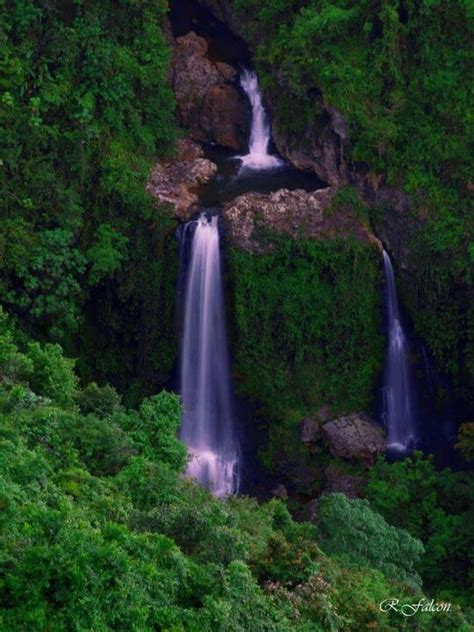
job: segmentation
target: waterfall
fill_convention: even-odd
[[[230,376],[223,302],[218,222],[217,215],[209,220],[203,212],[199,219],[186,224],[181,235],[181,240],[187,239],[186,235],[192,235],[191,250],[185,281],[184,322],[181,356],[181,393],[184,407],[181,431],[181,437],[188,445],[190,457],[186,474],[210,489],[218,497],[238,492],[238,449],[235,433],[230,383]]]
[[[388,343],[385,372],[384,397],[384,421],[388,434],[388,449],[400,452],[407,452],[412,450],[416,443],[414,408],[412,393],[412,379],[410,374],[409,357],[409,349],[401,321],[394,271],[388,254],[384,249],[383,254],[386,283],[386,294]]]
[[[249,99],[252,109],[252,120],[248,154],[240,158],[242,162],[242,167],[254,170],[266,170],[281,167],[284,163],[281,159],[268,153],[268,148],[271,137],[270,130],[270,126],[266,112],[263,105],[257,77],[255,72],[244,69],[241,76],[241,85]]]

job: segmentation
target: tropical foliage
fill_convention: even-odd
[[[155,262],[149,253],[162,253],[170,226],[153,205],[144,186],[152,158],[172,152],[176,133],[173,96],[166,79],[170,53],[161,27],[168,4],[163,1],[131,2],[33,1],[12,2],[0,1],[0,185],[2,192],[0,203],[0,291],[3,305],[18,317],[31,334],[63,342],[69,350],[83,354],[97,375],[115,373],[117,383],[123,386],[126,374],[110,356],[117,353],[114,337],[120,330],[122,367],[143,367],[143,382],[161,380],[171,366],[174,346],[169,315],[173,304],[167,289],[175,273],[172,265],[168,273],[163,258]],[[142,321],[150,314],[160,315],[167,342],[157,342]],[[88,318],[88,304],[94,302],[94,319]],[[130,328],[130,340],[124,343],[122,332]],[[148,355],[147,344],[156,344]]]
[[[347,125],[351,148],[347,159],[364,171],[370,170],[370,180],[389,184],[408,193],[412,201],[411,217],[398,219],[396,231],[402,232],[411,274],[402,279],[404,296],[418,330],[429,344],[441,366],[454,377],[464,399],[471,400],[474,382],[473,257],[474,229],[472,210],[472,82],[467,81],[473,61],[471,48],[473,7],[469,0],[393,0],[353,2],[349,0],[275,0],[263,3],[258,0],[233,0],[241,30],[253,46],[261,80],[271,98],[276,125],[295,146],[304,147],[307,138],[324,124],[323,108],[329,106],[343,113]],[[378,209],[381,225],[390,221],[398,211],[390,207]]]
[[[398,613],[380,613],[377,603],[396,594],[413,602],[422,596],[414,568],[423,552],[423,544],[403,530],[390,526],[363,501],[350,501],[338,495],[325,498],[321,505],[320,535],[312,524],[294,522],[283,502],[276,500],[260,505],[250,498],[215,499],[206,491],[180,477],[186,462],[186,448],[175,436],[181,413],[177,396],[164,392],[144,400],[138,410],[125,409],[114,389],[92,384],[81,390],[70,360],[65,359],[58,345],[20,344],[4,313],[0,319],[0,587],[0,626],[5,632],[83,630],[246,631],[352,630],[362,624],[382,630],[398,629]],[[428,612],[407,623],[409,629],[438,629],[438,619]],[[468,630],[468,625],[457,607],[442,620],[455,630]],[[370,547],[363,546],[368,536]]]

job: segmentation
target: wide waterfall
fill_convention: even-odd
[[[268,153],[268,149],[271,138],[270,125],[266,112],[264,108],[256,74],[254,71],[244,69],[241,76],[241,85],[248,97],[250,101],[252,109],[252,120],[248,154],[240,158],[242,162],[242,168],[246,168],[256,170],[261,170],[274,169],[283,166],[284,162],[276,156]]]
[[[184,310],[184,326],[181,355],[181,392],[184,410],[180,437],[188,444],[190,458],[187,474],[208,488],[218,497],[238,492],[239,483],[238,462],[238,450],[233,413],[222,285],[218,219],[215,215],[209,220],[203,212],[200,218],[185,225],[181,235],[182,242],[192,236],[191,250],[186,272]]]
[[[388,343],[385,372],[384,389],[384,421],[388,434],[388,450],[400,452],[408,452],[414,449],[416,441],[416,427],[414,406],[412,394],[412,379],[410,374],[409,355],[409,349],[401,321],[395,277],[391,261],[388,254],[384,249],[383,254],[386,283],[386,294]]]

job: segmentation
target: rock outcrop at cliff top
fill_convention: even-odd
[[[223,215],[228,226],[231,239],[235,245],[250,252],[263,252],[272,247],[260,238],[262,231],[269,230],[276,233],[289,235],[293,237],[300,235],[316,239],[354,236],[362,241],[381,247],[380,243],[365,226],[358,221],[347,207],[331,208],[331,202],[337,190],[334,186],[313,191],[283,189],[267,194],[249,192],[239,196],[224,206]]]
[[[171,205],[175,216],[185,222],[195,212],[198,199],[198,192],[199,186],[210,180],[217,171],[217,166],[210,160],[203,158],[203,152],[200,146],[187,139],[178,141],[176,158],[165,163],[159,163],[152,169],[147,186],[148,192],[155,198],[158,203]]]
[[[362,462],[366,465],[372,465],[378,456],[384,453],[386,449],[386,437],[383,428],[374,422],[363,413],[354,413],[326,423],[321,430],[321,434],[332,455],[338,457],[352,461]]]
[[[250,106],[237,86],[239,72],[232,66],[222,62],[213,62],[208,55],[208,45],[205,39],[191,32],[176,39],[174,45],[171,79],[177,103],[177,112],[180,123],[188,132],[190,138],[197,142],[215,143],[239,151],[246,150],[249,129],[250,113]]]

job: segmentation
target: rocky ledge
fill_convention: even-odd
[[[247,145],[250,117],[250,105],[238,86],[238,70],[231,65],[209,59],[207,40],[191,32],[176,39],[174,45],[171,79],[177,103],[177,112],[180,123],[188,132],[191,139],[198,142],[209,142],[228,147],[236,151],[244,151]]]
[[[200,146],[188,139],[178,141],[176,158],[165,163],[157,163],[152,170],[147,185],[147,190],[159,204],[170,204],[176,217],[182,221],[187,221],[196,210],[199,187],[210,180],[217,171],[217,166],[211,161],[203,157],[203,152]]]
[[[266,230],[295,237],[302,235],[315,239],[353,236],[364,242],[374,244],[380,249],[381,245],[379,241],[352,213],[349,207],[332,208],[331,203],[337,190],[336,186],[323,189],[312,191],[280,189],[269,194],[251,192],[243,194],[224,206],[223,214],[229,229],[230,238],[237,247],[255,253],[268,251],[272,246],[265,243],[262,235]]]
[[[328,422],[321,427],[321,435],[324,442],[333,456],[348,460],[362,463],[367,466],[372,465],[378,456],[385,453],[386,447],[386,437],[383,428],[362,413],[354,413]]]

